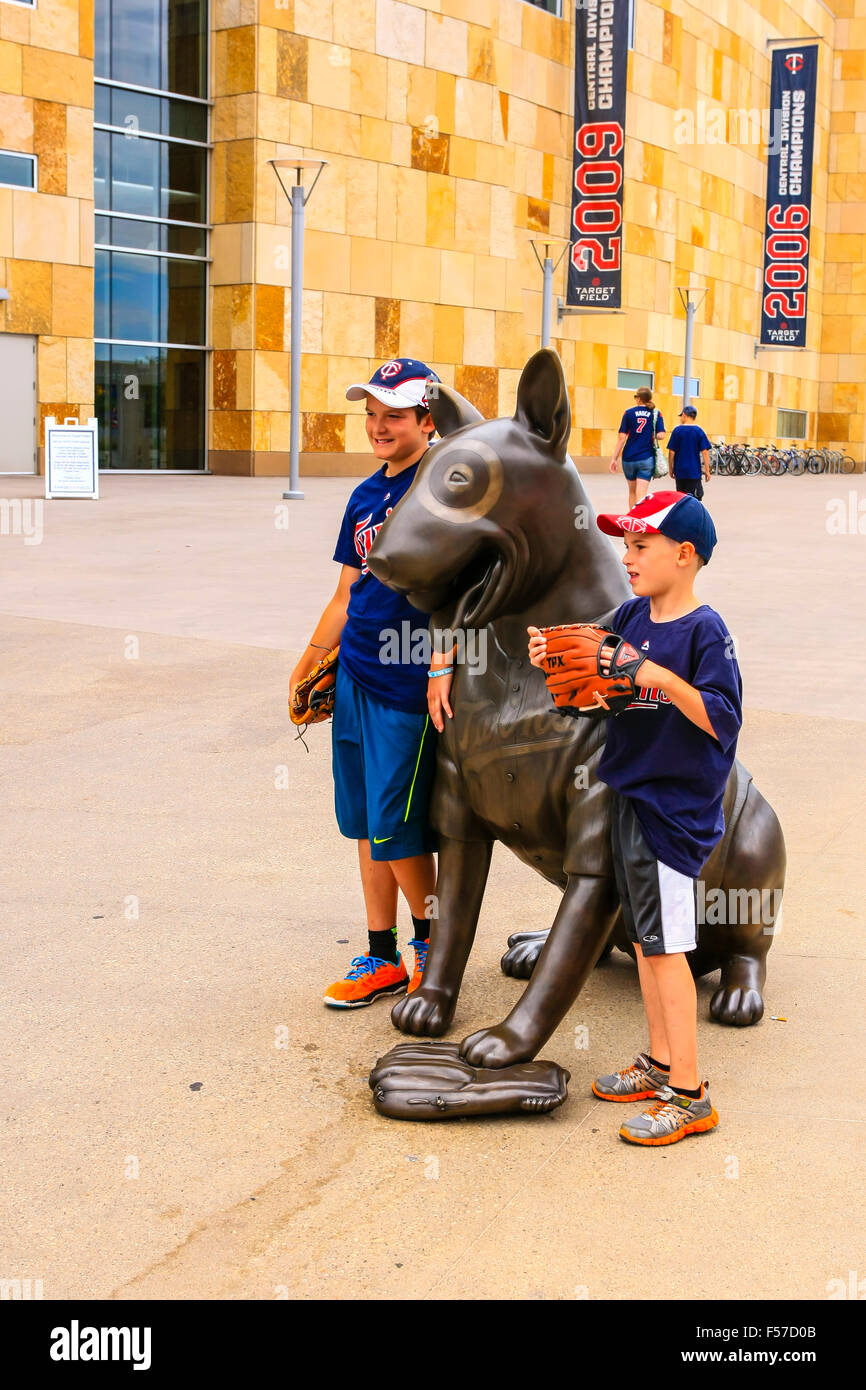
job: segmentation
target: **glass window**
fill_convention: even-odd
[[[170,144],[157,140],[133,137],[96,130],[94,134],[94,194],[97,208],[184,221],[205,222],[207,218],[206,197],[206,150],[191,146]]]
[[[34,155],[0,151],[0,184],[22,188],[36,189],[36,159]]]
[[[100,468],[201,470],[203,464],[203,442],[205,438],[205,411],[206,353],[183,349],[163,349],[95,344],[96,412],[99,423]]]
[[[777,437],[791,439],[795,438],[806,439],[807,413],[804,411],[780,409],[777,413]]]
[[[142,86],[202,97],[207,96],[207,0],[96,0],[95,19],[95,75]]]
[[[94,118],[96,123],[123,127],[133,137],[136,130],[191,140],[207,141],[207,107],[196,103],[154,96],[121,88],[110,88],[97,83],[95,89],[95,107]]]
[[[561,0],[528,0],[529,3],[536,7],[544,10],[558,17],[562,15],[562,5]]]
[[[95,259],[95,338],[202,345],[205,340],[205,262],[171,260],[167,257],[96,251]]]
[[[206,230],[201,228],[104,216],[97,216],[95,220],[95,241],[99,244],[196,256],[206,256]]]
[[[683,375],[675,375],[673,378],[672,395],[681,397],[684,393],[684,386],[685,380]],[[690,378],[689,394],[691,398],[697,398],[700,394],[700,380],[695,378]]]
[[[654,383],[654,373],[650,371],[645,371],[626,369],[617,369],[617,389],[635,390],[640,387],[647,387],[652,390]]]

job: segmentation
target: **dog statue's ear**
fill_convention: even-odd
[[[484,417],[472,404],[456,391],[443,383],[433,381],[428,384],[426,392],[430,410],[438,434],[444,437],[465,426],[482,421]]]
[[[539,435],[549,442],[553,454],[561,460],[565,460],[571,425],[571,411],[561,359],[553,349],[542,348],[531,357],[524,368],[518,385],[517,404],[514,419],[534,434]]]

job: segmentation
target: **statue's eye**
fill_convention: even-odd
[[[456,488],[461,488],[469,486],[473,480],[472,470],[468,467],[464,465],[455,465],[449,471],[445,479],[449,486]]]

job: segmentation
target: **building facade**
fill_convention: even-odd
[[[370,469],[362,408],[345,401],[345,388],[390,355],[419,356],[490,416],[512,411],[520,368],[541,339],[541,276],[530,242],[561,250],[571,215],[574,5],[492,0],[95,0],[0,0],[0,297],[0,397],[7,426],[0,444],[0,471],[39,468],[43,418],[98,415],[103,468],[285,475],[289,468],[290,209],[268,160],[295,156],[328,160],[306,209],[302,373],[302,472],[359,474]],[[711,436],[764,442],[801,438],[863,457],[866,385],[866,0],[634,0],[626,117],[622,311],[554,317],[553,342],[564,362],[573,408],[572,454],[588,468],[609,454],[635,384],[647,382],[668,419],[677,411],[685,326],[678,285],[706,290],[696,321],[693,366],[701,422]],[[759,348],[771,47],[776,40],[817,41],[819,52],[806,349]]]

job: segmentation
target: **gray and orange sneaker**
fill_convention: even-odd
[[[663,1086],[657,1093],[655,1104],[634,1119],[624,1122],[619,1131],[620,1137],[627,1142],[647,1146],[658,1146],[672,1144],[692,1134],[706,1132],[718,1125],[719,1118],[711,1103],[708,1091],[708,1083],[703,1081],[700,1098],[691,1098],[677,1093],[669,1086]]]
[[[354,958],[345,978],[329,986],[325,991],[324,1003],[331,1007],[348,1009],[371,1005],[378,997],[405,993],[409,982],[408,972],[399,954],[396,965],[368,954]]]
[[[660,1070],[653,1065],[645,1054],[638,1054],[633,1064],[612,1074],[599,1077],[592,1085],[592,1093],[601,1100],[621,1102],[642,1100],[654,1096],[661,1087],[667,1086],[669,1079],[669,1072]]]

